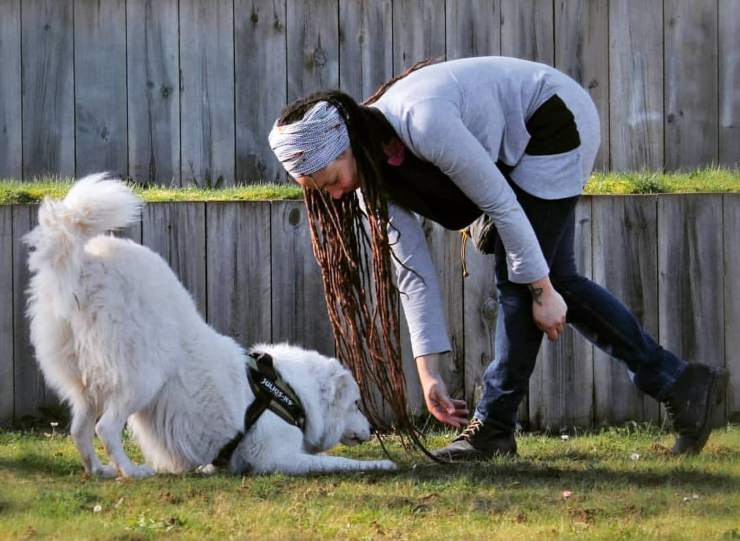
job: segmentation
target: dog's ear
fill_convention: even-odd
[[[352,375],[347,369],[343,368],[334,375],[335,400],[335,404],[342,408],[348,407],[355,399],[356,391],[355,393],[356,384]]]

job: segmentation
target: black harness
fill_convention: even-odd
[[[214,466],[223,467],[228,465],[234,451],[257,420],[268,409],[290,424],[303,430],[305,425],[305,412],[297,395],[291,387],[279,374],[274,368],[272,357],[266,353],[251,351],[247,355],[246,371],[249,384],[255,396],[255,400],[249,405],[245,412],[243,429],[238,432],[230,441],[223,446],[216,457],[212,462]]]

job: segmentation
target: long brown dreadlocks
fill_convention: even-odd
[[[413,444],[428,454],[408,413],[401,353],[396,289],[392,280],[391,253],[388,232],[388,207],[380,166],[385,157],[382,145],[394,135],[379,128],[371,119],[366,106],[375,101],[395,82],[408,74],[438,60],[424,60],[385,84],[362,105],[346,94],[338,91],[327,91],[316,93],[289,106],[280,116],[277,125],[286,125],[301,119],[309,109],[319,101],[327,101],[337,108],[346,124],[359,175],[362,200],[353,192],[336,201],[320,190],[304,188],[305,203],[311,230],[312,249],[322,271],[326,304],[334,335],[337,355],[352,371],[361,390],[364,408],[373,425],[379,429],[395,428]],[[389,426],[376,399],[378,392],[392,412],[396,424]]]

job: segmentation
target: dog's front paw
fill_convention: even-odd
[[[133,465],[132,467],[122,471],[123,477],[137,479],[142,479],[147,478],[155,474],[155,470],[147,465],[143,464],[141,465]]]
[[[93,468],[89,473],[94,477],[102,479],[107,479],[116,478],[118,475],[118,471],[116,467],[109,464],[105,465],[100,465]]]
[[[375,469],[380,470],[390,471],[397,470],[398,468],[397,464],[392,461],[388,460],[380,460],[373,463]]]
[[[206,465],[202,465],[197,467],[195,471],[200,474],[208,476],[215,474],[217,471],[217,467],[212,464],[208,464]]]

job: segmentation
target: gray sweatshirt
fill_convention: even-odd
[[[509,279],[516,283],[530,283],[548,275],[549,269],[532,228],[508,183],[494,163],[498,160],[515,167],[510,174],[513,181],[524,190],[540,198],[555,199],[574,196],[580,193],[591,172],[599,144],[599,123],[597,111],[588,93],[569,77],[547,65],[505,57],[480,57],[450,61],[425,67],[396,82],[373,106],[382,112],[408,149],[420,159],[433,163],[454,182],[471,201],[492,218],[506,251]],[[415,214],[390,203],[391,226],[389,231],[395,255],[404,265],[396,264],[397,281],[410,333],[414,357],[450,350],[450,343],[437,279],[421,225]],[[558,95],[574,115],[582,144],[574,150],[550,156],[529,156],[524,151],[530,139],[525,123],[538,107],[554,94]]]

